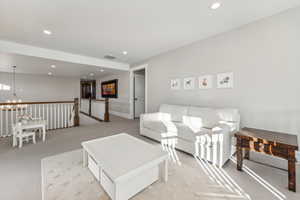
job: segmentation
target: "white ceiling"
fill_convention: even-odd
[[[135,63],[158,54],[208,37],[219,33],[227,31],[267,16],[273,15],[287,9],[300,5],[300,0],[218,0],[223,3],[219,9],[214,11],[209,8],[211,4],[217,0],[93,0],[28,0],[24,1],[16,0],[0,0],[0,39],[13,41],[30,45],[100,58],[107,54],[115,55],[120,62]],[[46,28],[54,33],[50,36],[46,36],[42,32]],[[128,51],[128,55],[121,55],[124,50]]]
[[[12,72],[12,66],[17,66],[16,72],[19,73],[27,74],[48,75],[49,72],[51,72],[53,76],[70,77],[75,77],[85,79],[93,79],[98,78],[104,76],[122,73],[124,73],[124,71],[108,68],[94,66],[77,64],[66,62],[41,58],[19,55],[3,53],[0,53],[0,72]],[[55,65],[57,68],[51,68],[51,65]],[[91,76],[90,73],[94,73],[94,76]],[[99,71],[103,68],[103,72]]]

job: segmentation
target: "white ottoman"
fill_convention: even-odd
[[[82,143],[83,149],[83,163],[84,167],[88,167],[110,197],[114,200],[127,200],[160,178],[166,182],[168,175],[168,154],[161,149],[160,147],[149,144],[125,133],[120,134],[84,142]]]

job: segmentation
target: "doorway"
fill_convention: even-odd
[[[145,69],[140,69],[142,70],[135,71],[134,74],[134,117],[135,119],[140,117],[140,115],[145,113]]]
[[[143,114],[147,112],[147,65],[144,65],[131,69],[131,96],[131,113],[132,119],[137,119],[139,118],[141,114]]]

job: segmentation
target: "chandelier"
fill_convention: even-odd
[[[27,107],[28,106],[24,104],[20,104],[22,103],[22,100],[19,98],[18,97],[16,91],[16,78],[15,80],[16,74],[16,66],[12,66],[13,70],[12,90],[12,97],[5,102],[8,103],[4,106],[1,106],[1,109],[4,110],[10,110],[17,111],[23,109]]]

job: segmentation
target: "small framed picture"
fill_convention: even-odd
[[[220,88],[233,88],[233,72],[228,72],[226,73],[221,73],[217,75],[217,87]]]
[[[209,89],[213,87],[213,76],[211,75],[202,75],[204,76],[200,76],[198,80],[199,80],[199,88],[202,89]]]
[[[171,90],[179,90],[181,86],[180,82],[181,84],[180,79],[174,79],[172,80],[171,81],[170,85],[171,83],[170,87],[171,85]]]
[[[194,89],[195,83],[195,78],[194,77],[190,77],[188,78],[184,78],[184,88],[185,90],[189,90]]]

